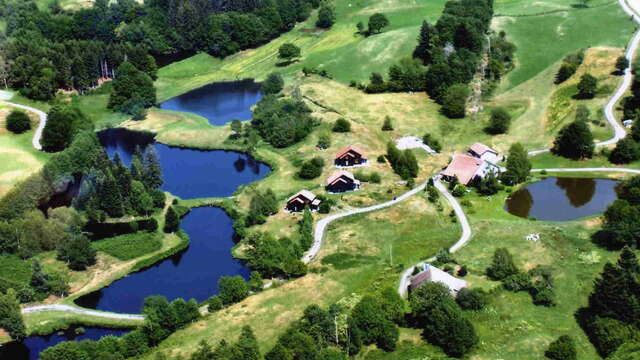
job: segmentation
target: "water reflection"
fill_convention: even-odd
[[[603,179],[577,178],[563,178],[549,177],[528,185],[510,195],[505,204],[505,209],[511,214],[525,218],[533,218],[546,221],[565,221],[602,213],[610,203],[616,199],[615,187],[617,182],[613,180]]]

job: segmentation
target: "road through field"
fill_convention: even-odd
[[[47,118],[47,114],[44,112],[35,108],[19,104],[14,103],[7,101],[2,101],[5,103],[13,107],[19,108],[37,114],[39,118],[39,122],[34,134],[32,142],[33,146],[38,150],[42,150],[42,146],[40,141],[41,139],[43,130],[46,124]]]

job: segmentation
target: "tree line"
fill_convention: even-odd
[[[20,89],[22,94],[33,99],[44,100],[52,99],[58,89],[77,90],[81,93],[97,85],[99,78],[110,78],[117,77],[116,69],[126,60],[130,62],[139,70],[155,79],[156,65],[152,55],[206,52],[217,57],[224,57],[241,50],[262,44],[293,28],[297,22],[307,19],[312,9],[319,6],[320,0],[211,1],[207,0],[155,0],[142,3],[128,0],[113,2],[98,0],[90,7],[71,12],[56,8],[51,11],[39,10],[34,1],[7,0],[0,2],[0,14],[7,19],[7,40],[0,43],[2,62],[10,68],[0,76],[13,87]]]

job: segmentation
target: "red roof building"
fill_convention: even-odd
[[[360,148],[350,145],[337,153],[334,161],[335,165],[340,166],[351,166],[360,165],[366,163],[368,160],[365,154]]]
[[[484,160],[474,157],[466,155],[457,154],[453,156],[452,160],[441,174],[445,180],[451,181],[456,176],[460,184],[468,185],[471,181],[477,177],[484,177],[484,173],[483,171],[486,166]]]

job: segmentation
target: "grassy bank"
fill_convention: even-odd
[[[73,313],[57,311],[42,311],[44,312],[30,313],[24,315],[25,324],[29,335],[46,335],[51,334],[59,330],[66,329],[74,325],[92,326],[110,328],[132,328],[138,326],[142,323],[140,320],[132,320],[114,319],[90,316]]]

